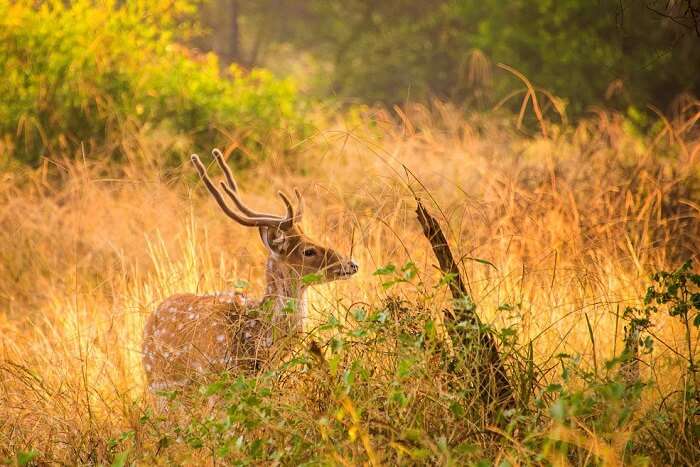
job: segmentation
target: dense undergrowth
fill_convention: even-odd
[[[661,123],[645,136],[619,115],[602,112],[571,127],[543,120],[534,124],[547,130],[524,135],[510,118],[494,115],[471,115],[436,101],[431,106],[409,105],[394,112],[360,109],[301,145],[292,159],[271,148],[267,159],[237,174],[247,203],[262,209],[274,205],[274,189],[297,184],[306,195],[306,230],[359,260],[362,272],[352,281],[316,288],[311,295],[306,338],[287,362],[254,375],[224,375],[185,394],[170,394],[170,412],[157,413],[144,386],[139,349],[144,319],[160,300],[174,292],[232,289],[245,283],[252,296],[262,290],[263,252],[255,233],[225,220],[185,166],[175,169],[159,160],[164,135],[139,134],[123,137],[136,156],[120,166],[94,156],[78,162],[57,152],[36,169],[24,168],[0,173],[0,330],[2,337],[0,372],[0,457],[11,463],[125,464],[229,462],[248,464],[407,464],[678,465],[698,462],[698,286],[697,265],[700,225],[698,114],[689,113]],[[476,344],[452,341],[442,313],[451,306],[446,283],[415,220],[415,191],[443,224],[464,275],[476,310],[498,339],[517,403],[501,411],[485,405],[475,389],[480,349]]]

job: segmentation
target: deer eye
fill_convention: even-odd
[[[317,252],[315,248],[307,248],[303,250],[303,255],[306,257],[311,257],[316,256]]]

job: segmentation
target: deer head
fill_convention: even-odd
[[[352,260],[327,247],[321,245],[306,236],[299,225],[303,212],[303,198],[295,187],[294,192],[297,199],[296,212],[289,198],[283,191],[277,192],[287,210],[285,216],[257,212],[246,206],[239,197],[238,188],[231,171],[225,162],[222,153],[215,148],[212,152],[217,163],[224,173],[225,181],[220,183],[221,188],[239,211],[232,209],[209,177],[205,168],[198,156],[193,153],[191,160],[209,192],[226,215],[241,225],[248,227],[257,227],[262,241],[270,255],[270,259],[278,267],[283,267],[294,276],[290,279],[296,279],[313,274],[317,276],[322,283],[350,277],[358,271],[358,265]]]

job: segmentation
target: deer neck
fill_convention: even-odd
[[[265,299],[270,301],[273,305],[272,312],[272,322],[283,337],[303,332],[303,322],[306,312],[306,287],[296,272],[287,264],[277,259],[273,255],[268,258],[266,270],[267,285]]]

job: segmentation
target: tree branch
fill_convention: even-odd
[[[416,212],[418,220],[422,227],[424,235],[431,244],[433,252],[438,260],[442,272],[450,277],[448,283],[453,299],[454,318],[446,312],[445,317],[446,323],[453,342],[458,349],[466,350],[476,337],[482,351],[478,353],[480,357],[475,375],[478,380],[478,389],[483,401],[488,405],[494,404],[498,406],[513,406],[515,402],[512,386],[509,380],[494,338],[489,331],[484,329],[472,303],[446,238],[437,220],[427,212],[420,199],[416,198],[417,204]],[[456,362],[452,362],[450,366],[454,369]],[[465,360],[474,357],[464,355]],[[476,330],[476,334],[471,330]]]

